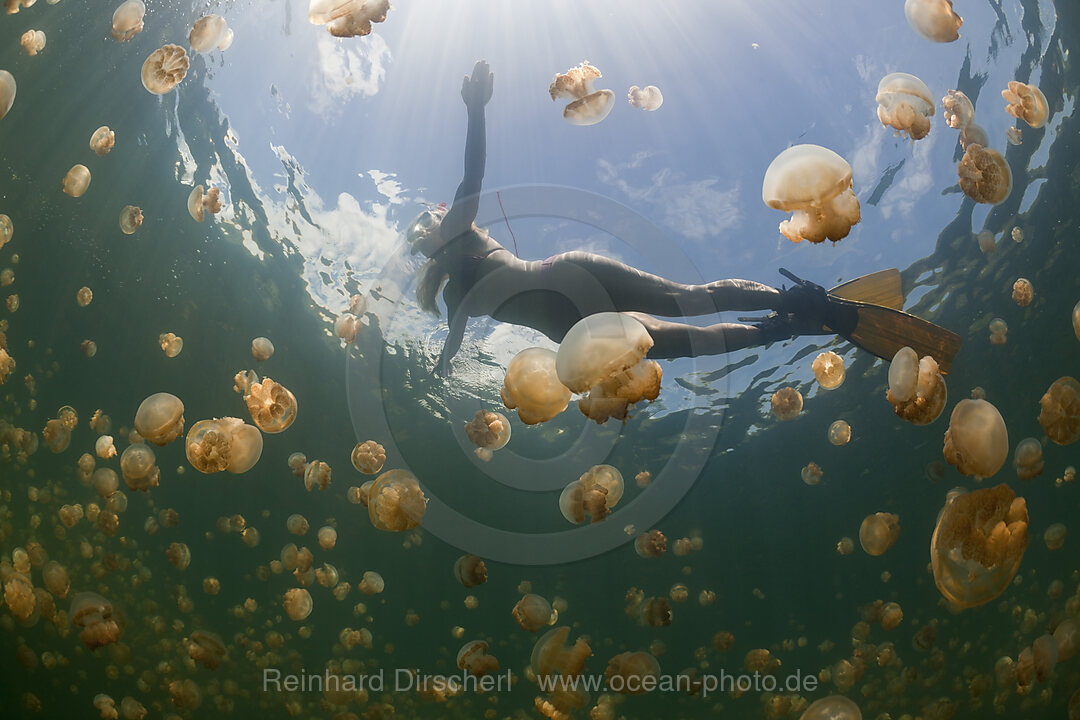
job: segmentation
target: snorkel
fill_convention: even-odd
[[[426,209],[419,214],[410,224],[406,230],[406,239],[409,245],[411,255],[422,251],[421,244],[434,231],[438,228],[448,211],[447,204],[443,202],[438,204],[426,204]]]

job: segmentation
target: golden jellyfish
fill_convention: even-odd
[[[991,343],[998,346],[1006,344],[1008,327],[1004,320],[1000,318],[993,318],[989,324],[990,338]]]
[[[568,484],[560,495],[559,502],[560,511],[567,520],[575,524],[582,524],[588,515],[590,522],[597,522],[606,518],[610,511],[620,500],[624,492],[624,482],[620,472],[610,465],[595,465],[578,479]]]
[[[798,720],[862,720],[862,714],[857,704],[845,696],[839,695],[833,695],[817,700],[809,705]]]
[[[120,709],[120,715],[123,720],[143,720],[147,714],[147,709],[139,702],[134,698],[130,696],[126,696],[121,700]]]
[[[187,73],[189,66],[189,59],[186,52],[182,47],[172,44],[166,44],[152,52],[147,58],[142,67],[141,76],[143,86],[152,94],[161,95],[170,91],[183,80]]]
[[[1053,635],[1058,647],[1058,660],[1063,662],[1072,658],[1080,647],[1080,625],[1075,619],[1069,618],[1060,623],[1054,631]]]
[[[487,569],[483,560],[475,555],[468,554],[460,557],[455,561],[454,568],[454,576],[463,587],[470,588],[477,586],[487,581]]]
[[[773,415],[782,421],[793,419],[801,412],[803,405],[803,398],[800,392],[794,387],[783,387],[776,391],[771,398],[771,404]]]
[[[576,676],[583,670],[585,661],[593,654],[586,639],[579,637],[572,646],[566,646],[570,631],[570,627],[559,627],[551,630],[537,640],[530,657],[530,667],[536,677],[545,677],[560,674],[566,677]]]
[[[341,339],[347,344],[354,342],[362,328],[362,323],[357,317],[350,313],[345,312],[336,317],[334,323],[334,332],[337,337]]]
[[[309,492],[317,488],[321,491],[325,491],[331,485],[332,472],[330,467],[327,463],[318,460],[314,460],[306,464],[303,475],[305,489]]]
[[[480,677],[499,670],[499,662],[494,656],[487,654],[488,643],[477,640],[466,643],[459,651],[456,657],[457,667],[475,677]]]
[[[313,602],[310,594],[306,589],[300,588],[291,588],[285,594],[283,602],[283,607],[290,619],[298,622],[307,618],[311,613],[313,606]]]
[[[143,221],[143,217],[141,209],[135,206],[127,205],[121,211],[119,222],[122,232],[129,235],[134,233],[141,225]]]
[[[2,580],[3,588],[3,601],[10,613],[21,623],[31,624],[36,620],[37,601],[33,586],[28,576],[20,571],[13,571],[8,567]],[[35,620],[31,620],[32,616]]]
[[[945,437],[943,452],[945,460],[956,467],[964,475],[986,478],[995,474],[1004,464],[1007,458],[1009,445],[1006,424],[996,408],[986,400],[964,399],[959,402],[953,410]]]
[[[113,437],[108,435],[102,435],[95,441],[95,455],[102,459],[108,459],[116,456],[117,452],[114,443]]]
[[[268,338],[259,336],[253,339],[251,346],[251,353],[254,359],[259,362],[263,362],[269,359],[274,354],[274,347],[272,343]]]
[[[854,549],[854,541],[848,537],[843,537],[837,544],[836,549],[839,554],[843,556],[849,555]]]
[[[335,547],[337,540],[337,531],[332,527],[328,526],[324,526],[317,532],[317,539],[320,547],[325,551],[329,551]]]
[[[385,585],[384,579],[379,573],[372,571],[366,571],[363,575],[361,581],[357,587],[359,591],[366,595],[375,595],[383,592]]]
[[[606,686],[613,692],[629,695],[640,695],[655,687],[660,675],[660,665],[656,658],[649,652],[625,652],[615,656],[609,661],[605,670]]]
[[[197,53],[208,53],[215,49],[225,50],[232,41],[232,35],[224,18],[216,14],[207,14],[195,22],[189,34],[189,43],[193,51]]]
[[[16,94],[17,86],[14,78],[9,71],[0,69],[0,120],[2,120],[10,110],[13,104]]]
[[[337,38],[368,36],[372,31],[372,23],[384,22],[391,7],[389,0],[310,0],[308,21],[316,25],[326,25],[328,33]]]
[[[1041,409],[1038,420],[1049,438],[1059,445],[1068,445],[1080,438],[1080,384],[1072,376],[1063,376],[1053,383],[1040,400]]]
[[[1059,659],[1059,653],[1057,643],[1053,635],[1045,634],[1034,640],[1032,647],[1032,654],[1034,678],[1037,682],[1046,682],[1053,671]]]
[[[86,166],[79,164],[72,166],[62,180],[63,193],[76,198],[80,197],[85,193],[91,182],[91,176],[90,172]]]
[[[142,0],[127,0],[115,9],[112,19],[111,37],[117,42],[121,43],[127,41],[143,29],[143,20],[146,8]]]
[[[1047,100],[1042,92],[1037,86],[1016,81],[1009,81],[1007,89],[1000,92],[1007,103],[1006,111],[1012,116],[1023,120],[1034,128],[1039,128],[1044,126],[1048,118],[1049,112]]]
[[[572,101],[563,110],[563,118],[572,125],[585,126],[597,124],[607,117],[614,105],[615,95],[613,91],[605,89],[593,90],[593,81],[602,77],[602,73],[595,67],[584,61],[578,66],[570,69],[565,73],[557,75],[548,88],[552,100],[565,99]]]
[[[187,644],[188,655],[195,662],[210,670],[216,670],[226,655],[226,647],[221,638],[215,633],[203,630],[195,630],[191,634]]]
[[[1025,278],[1020,278],[1015,281],[1012,290],[1012,299],[1019,307],[1025,307],[1030,304],[1033,298],[1033,287],[1030,281]]]
[[[1028,515],[1025,500],[1016,496],[1006,484],[955,495],[949,499],[939,517],[931,542],[931,564],[937,587],[944,597],[957,607],[966,608],[983,604],[999,596],[1010,584],[1019,566],[1028,542]]]
[[[199,421],[192,426],[187,436],[185,444],[186,455],[190,464],[202,473],[209,474],[227,470],[231,473],[238,474],[248,471],[255,465],[261,455],[263,447],[262,435],[257,428],[246,424],[237,418],[228,417],[224,418]]]
[[[847,237],[852,226],[858,223],[861,217],[859,203],[852,189],[852,171],[850,165],[833,151],[817,145],[799,144],[788,148],[775,157],[767,169],[763,180],[762,199],[770,208],[793,213],[790,219],[782,222],[779,227],[781,233],[790,240],[797,243],[805,239],[813,243],[821,243],[827,238],[835,242]]]
[[[1014,456],[1014,465],[1018,478],[1022,480],[1030,480],[1040,474],[1044,467],[1042,447],[1038,439],[1034,438],[1024,438],[1017,446]]]
[[[477,410],[473,420],[465,424],[465,433],[469,440],[477,446],[475,453],[482,460],[486,462],[490,460],[493,452],[505,446],[509,441],[511,434],[511,429],[509,421],[503,414],[492,411]]]
[[[386,455],[384,447],[373,440],[368,440],[355,446],[351,454],[351,460],[354,467],[360,472],[366,474],[376,474],[381,470],[386,459]]]
[[[149,396],[142,401],[136,413],[134,421],[135,429],[144,440],[159,446],[164,446],[176,439],[183,432],[184,422],[184,405],[178,397],[169,393],[161,392]]]
[[[412,529],[420,524],[426,510],[427,500],[415,476],[406,469],[395,469],[382,474],[374,481],[369,489],[367,506],[372,525],[381,530],[399,532]]]
[[[90,147],[99,157],[108,154],[114,146],[115,142],[115,133],[107,126],[100,126],[93,134],[89,142]]]
[[[851,426],[845,421],[841,420],[837,420],[830,425],[827,435],[830,443],[836,446],[846,445],[851,440]]]
[[[646,471],[640,471],[635,477],[635,484],[640,488],[646,488],[651,482],[652,477],[650,472]]]
[[[1008,197],[1012,189],[1012,179],[1011,170],[1005,160],[997,150],[985,147],[979,143],[972,142],[967,145],[965,154],[958,166],[959,183],[962,191],[976,203],[998,204]]]
[[[659,88],[653,85],[649,85],[643,88],[634,85],[629,88],[628,95],[628,102],[633,107],[642,109],[648,111],[654,111],[660,108],[663,102],[663,97]]]
[[[878,104],[877,116],[884,127],[893,127],[897,135],[906,134],[914,141],[921,139],[929,133],[931,125],[930,118],[936,113],[931,91],[921,79],[908,73],[897,72],[886,75],[879,83],[875,100]]]
[[[159,344],[166,357],[171,358],[177,357],[182,352],[183,346],[183,339],[172,332],[159,334]]]
[[[0,214],[0,250],[11,240],[13,233],[13,225],[10,217],[5,214]]]
[[[638,556],[644,558],[654,558],[662,556],[665,553],[667,545],[667,539],[660,530],[652,530],[650,531],[641,533],[635,540],[634,545],[635,551]]]
[[[160,472],[155,463],[156,459],[153,450],[144,443],[136,443],[126,448],[121,456],[120,463],[123,477],[129,489],[133,491],[146,491],[159,485]]]
[[[880,622],[884,630],[892,630],[902,622],[903,616],[902,607],[897,603],[891,602],[884,605],[881,611]]]
[[[1054,523],[1048,527],[1044,534],[1044,541],[1048,550],[1057,550],[1062,548],[1066,537],[1067,529],[1065,525],[1060,523]]]
[[[203,222],[207,213],[215,214],[223,208],[220,198],[220,189],[212,187],[205,190],[202,184],[195,186],[189,195],[187,203],[188,211],[192,218],[199,222]]]
[[[866,516],[861,524],[859,532],[859,542],[866,553],[872,556],[880,556],[890,548],[898,539],[900,531],[899,518],[894,514],[880,512],[875,514]]]
[[[551,350],[533,347],[520,352],[509,362],[500,396],[506,408],[518,411],[519,419],[529,426],[550,420],[566,409],[572,392],[560,382],[556,368],[557,354]]]
[[[845,376],[845,370],[843,360],[839,355],[830,351],[826,351],[819,354],[812,363],[811,369],[820,386],[827,391],[837,388],[843,383]]]
[[[42,575],[44,584],[47,590],[59,599],[64,599],[67,595],[70,589],[70,580],[67,570],[58,562],[54,560],[50,560],[44,566],[42,570]]]
[[[1010,145],[1017,146],[1021,145],[1023,136],[1021,128],[1016,127],[1010,127],[1006,129],[1006,138]]]
[[[904,7],[905,16],[910,26],[924,38],[933,42],[944,43],[955,41],[959,38],[959,30],[963,23],[962,19],[953,9],[952,0],[906,0]]]
[[[1079,342],[1080,340],[1080,302],[1079,300],[1073,309],[1071,318],[1075,336]],[[2,223],[0,223],[0,240],[2,240]],[[0,242],[0,246],[1,248],[4,242]],[[8,232],[10,238],[10,229]]]
[[[986,149],[989,145],[989,137],[984,129],[974,121],[961,129],[959,141],[962,149],[967,150],[970,145],[978,145]],[[1008,182],[1011,182],[1011,174]],[[996,150],[991,152],[996,154]]]
[[[298,408],[294,395],[287,388],[265,376],[262,381],[251,384],[244,398],[253,421],[260,430],[269,434],[279,433],[287,429],[295,420]]]
[[[973,105],[970,100],[963,92],[956,90],[948,90],[946,95],[942,98],[943,116],[949,127],[962,130],[972,123],[975,116]]]
[[[286,525],[288,532],[298,536],[302,536],[308,532],[310,525],[304,516],[294,513],[287,518]]]
[[[524,595],[512,609],[512,615],[522,629],[528,632],[535,632],[552,622],[552,606],[546,599],[539,595],[529,593]]]
[[[889,386],[886,397],[900,418],[915,425],[926,425],[936,420],[944,409],[947,399],[947,388],[937,362],[930,356],[925,356],[920,360],[914,350],[909,347],[903,347],[895,354],[889,366]]]
[[[28,56],[34,56],[45,48],[46,38],[44,31],[30,29],[26,31],[21,37],[20,42],[21,46]]]
[[[114,617],[113,606],[102,596],[92,592],[82,592],[74,596],[69,612],[71,623],[81,629],[80,639],[87,648],[92,651],[109,644],[118,642],[120,635],[120,629]]]

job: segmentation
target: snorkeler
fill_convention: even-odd
[[[429,259],[420,270],[416,293],[420,308],[438,315],[436,300],[440,287],[449,314],[449,331],[435,370],[440,374],[449,375],[450,361],[459,349],[468,318],[484,316],[537,330],[558,343],[580,318],[607,311],[627,312],[643,323],[654,342],[648,357],[656,359],[715,355],[807,334],[839,334],[847,338],[859,322],[855,308],[822,288],[784,273],[797,284],[786,290],[744,280],[721,280],[693,286],[674,282],[590,252],[566,252],[541,261],[522,261],[475,224],[486,160],[485,107],[493,93],[493,76],[486,62],[480,60],[463,82],[461,95],[469,113],[463,179],[449,208],[444,203],[422,212],[405,231],[412,253],[420,252]],[[719,323],[703,327],[656,318],[702,316],[724,311],[767,311],[774,311],[757,324]]]

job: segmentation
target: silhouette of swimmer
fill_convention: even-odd
[[[647,355],[655,359],[714,355],[806,334],[827,334],[822,327],[829,300],[823,288],[807,283],[785,290],[746,280],[730,279],[695,285],[674,282],[590,252],[565,252],[541,261],[523,261],[475,225],[486,159],[485,108],[493,93],[493,76],[486,62],[480,60],[463,82],[461,94],[468,111],[464,175],[451,206],[433,206],[419,214],[405,233],[413,254],[419,252],[429,258],[420,271],[416,293],[421,308],[438,315],[436,300],[440,287],[448,310],[449,332],[435,369],[440,375],[450,374],[450,361],[459,349],[468,318],[484,316],[537,330],[556,342],[561,342],[568,330],[584,316],[613,311],[628,313],[643,323],[655,343]],[[723,311],[764,311],[776,311],[757,324],[718,323],[702,327],[657,318],[707,315]]]

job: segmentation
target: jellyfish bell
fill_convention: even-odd
[[[832,695],[817,700],[809,705],[798,720],[862,720],[862,714],[857,704],[845,696],[839,695]]]
[[[265,376],[261,382],[252,383],[244,397],[245,402],[254,423],[261,430],[269,434],[279,433],[289,428],[296,418],[298,408],[296,398],[287,388]]]
[[[1008,455],[1008,435],[1005,423],[997,409],[986,400],[964,399],[959,402],[952,412],[949,427],[946,432],[943,453],[946,461],[955,466],[964,475],[983,477],[992,477],[1004,464]]]
[[[11,240],[13,233],[13,225],[10,217],[5,214],[0,214],[0,250]]]
[[[568,406],[571,392],[558,378],[556,353],[548,349],[535,347],[522,350],[509,362],[500,396],[506,408],[517,411],[520,420],[527,425],[534,425],[554,418]]]
[[[135,491],[146,491],[150,488],[159,486],[160,472],[155,463],[156,459],[153,450],[148,446],[142,443],[136,443],[125,449],[120,460],[122,475],[129,489]]]
[[[648,111],[654,111],[660,108],[663,102],[663,97],[659,88],[655,86],[651,85],[641,88],[635,85],[630,87],[628,94],[628,102],[633,107],[642,109]]]
[[[503,414],[492,411],[478,410],[472,421],[465,424],[465,432],[470,441],[477,446],[476,455],[486,462],[491,459],[493,452],[502,448],[508,443],[511,435],[511,427],[509,421]]]
[[[285,592],[283,603],[283,607],[290,619],[299,622],[307,618],[310,614],[313,608],[313,602],[310,594],[306,589],[300,588],[292,588]]]
[[[477,586],[487,581],[487,569],[483,560],[477,556],[468,554],[460,557],[455,561],[454,568],[454,576],[464,587],[469,588]]]
[[[189,66],[189,59],[186,52],[182,47],[172,44],[166,44],[151,53],[142,66],[141,77],[143,85],[151,94],[161,95],[170,91],[183,80],[187,73]]]
[[[831,424],[828,430],[827,435],[830,443],[837,446],[847,445],[851,438],[851,429],[849,424],[843,420],[838,420]]]
[[[1019,307],[1025,307],[1031,303],[1033,299],[1034,290],[1031,282],[1025,278],[1018,278],[1014,283],[1012,290],[1012,299]]]
[[[265,337],[258,337],[252,340],[251,352],[254,359],[259,362],[263,362],[269,359],[274,354],[274,347],[271,341]]]
[[[384,447],[373,440],[368,440],[355,446],[351,454],[351,460],[355,469],[364,474],[376,474],[381,470],[386,459],[386,455]]]
[[[73,625],[81,629],[80,639],[87,648],[92,651],[109,644],[118,642],[120,635],[120,628],[114,617],[113,606],[108,600],[94,592],[81,592],[73,597],[68,615]]]
[[[905,16],[910,26],[924,38],[933,42],[944,43],[956,41],[960,36],[959,30],[963,23],[962,19],[953,9],[952,0],[906,0],[904,7]]]
[[[1049,438],[1058,445],[1068,445],[1080,439],[1080,382],[1070,376],[1063,376],[1054,382],[1040,400],[1041,411],[1037,419]]]
[[[565,99],[573,100],[563,110],[563,118],[572,125],[585,126],[597,124],[607,117],[615,103],[615,93],[609,89],[594,90],[592,86],[593,81],[602,77],[602,72],[584,60],[579,66],[569,69],[566,73],[558,74],[548,88],[552,100]]]
[[[552,622],[552,606],[546,599],[539,595],[529,593],[524,595],[512,609],[512,615],[522,629],[528,632],[535,632]]]
[[[859,540],[862,547],[869,555],[880,556],[890,548],[897,541],[900,531],[899,518],[893,514],[880,512],[865,517],[860,527]]]
[[[845,372],[843,360],[839,355],[830,351],[826,351],[819,354],[812,363],[811,369],[820,386],[826,390],[831,390],[840,386],[844,382]]]
[[[958,90],[948,90],[946,95],[942,98],[943,116],[948,126],[954,129],[965,129],[974,119],[975,115],[973,105],[968,97],[962,92]]]
[[[310,0],[308,21],[316,25],[326,25],[329,33],[338,38],[368,36],[372,31],[372,23],[384,22],[391,7],[388,0]]]
[[[660,675],[660,665],[656,658],[648,652],[624,652],[610,659],[605,670],[607,685],[612,691],[628,695],[639,695],[647,692],[651,685]]]
[[[1028,437],[1021,441],[1017,446],[1014,456],[1014,465],[1018,478],[1022,480],[1030,480],[1039,475],[1044,467],[1043,455],[1041,443],[1035,438]]]
[[[1080,302],[1079,300],[1073,309],[1071,318],[1075,336],[1079,342],[1080,340]],[[3,244],[2,239],[3,234],[2,230],[4,226],[0,223],[0,248]],[[10,229],[7,234],[10,238]]]
[[[189,43],[193,51],[197,53],[207,53],[217,48],[223,41],[228,30],[227,23],[219,14],[207,14],[195,22],[189,34]]]
[[[30,29],[21,36],[20,43],[27,55],[32,57],[43,50],[46,44],[46,37],[43,31]]]
[[[913,141],[921,139],[929,133],[931,125],[930,118],[936,113],[931,91],[921,79],[908,73],[898,72],[885,75],[879,83],[875,100],[878,104],[877,115],[884,127],[893,127],[897,135],[906,133]]]
[[[143,221],[143,215],[141,209],[135,206],[127,205],[122,209],[119,222],[122,232],[129,235],[134,233],[141,225]]]
[[[2,120],[10,110],[15,99],[17,86],[14,78],[10,72],[0,69],[0,120]]]
[[[262,436],[257,428],[247,425],[237,418],[227,417],[218,419],[199,421],[192,426],[186,438],[185,449],[188,462],[199,471],[208,474],[227,470],[231,473],[240,474],[250,470],[256,463],[261,455],[263,444]]]
[[[180,398],[168,393],[160,392],[152,395],[143,400],[135,414],[134,425],[136,430],[142,438],[158,446],[164,446],[176,439],[183,431],[184,423],[184,407]]]
[[[205,217],[205,213],[203,205],[203,199],[205,192],[203,185],[199,184],[194,187],[189,195],[187,202],[188,211],[192,218],[199,222],[203,222]]]
[[[1061,523],[1054,523],[1048,527],[1044,533],[1043,539],[1048,550],[1058,550],[1062,548],[1067,534],[1067,527]]]
[[[1006,111],[1012,116],[1023,120],[1033,128],[1040,128],[1044,126],[1048,118],[1049,113],[1048,104],[1044,94],[1037,86],[1016,81],[1009,81],[1007,89],[1000,92],[1007,103]]]
[[[226,647],[220,636],[215,633],[199,629],[191,633],[187,647],[189,657],[197,663],[210,670],[216,670],[220,665],[226,654]]]
[[[177,356],[182,352],[183,346],[183,338],[171,332],[167,332],[159,335],[159,344],[166,357],[173,358]]]
[[[146,8],[142,0],[127,0],[116,8],[112,17],[111,37],[117,42],[121,43],[130,39],[136,34],[142,31],[145,12]]]
[[[782,421],[790,420],[798,416],[802,409],[803,405],[803,397],[797,388],[788,386],[778,389],[771,397],[771,406],[773,414],[778,419]]]
[[[962,191],[977,203],[997,204],[1005,200],[1012,191],[1012,179],[1011,170],[1002,156],[994,149],[985,147],[978,143],[968,143],[964,156],[958,166],[959,183]]]
[[[395,469],[382,474],[372,484],[368,490],[368,500],[367,505],[372,525],[381,530],[396,532],[412,529],[420,524],[426,510],[427,500],[415,476],[406,469]]]
[[[765,204],[774,209],[793,213],[792,217],[779,225],[780,232],[792,242],[800,242],[805,239],[813,243],[821,243],[827,238],[835,242],[847,237],[852,226],[861,219],[859,204],[852,189],[852,171],[850,165],[836,153],[818,145],[803,144],[789,147],[774,158],[765,173],[762,188],[762,197]]]
[[[952,496],[940,514],[931,541],[931,566],[938,589],[949,602],[960,608],[976,607],[996,598],[1009,586],[1019,566],[1028,542],[1028,515],[1024,499],[1015,495],[1004,483],[993,488],[984,488]]]
[[[62,181],[63,192],[69,196],[77,198],[82,196],[90,185],[91,177],[90,171],[83,165],[77,164],[71,167],[64,177]]]
[[[915,425],[925,425],[931,423],[939,417],[945,406],[947,399],[947,388],[937,363],[930,355],[917,360],[917,354],[909,347],[903,347],[895,354],[889,369],[889,386],[886,397],[899,417]]]

